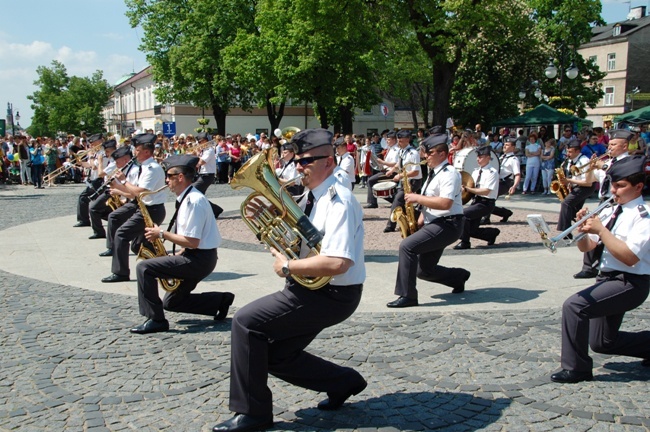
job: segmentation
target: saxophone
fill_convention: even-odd
[[[142,244],[141,244],[137,255],[137,259],[147,259],[167,256],[168,254],[164,246],[162,239],[156,238],[152,243],[154,250],[153,252]],[[146,228],[154,228],[154,223],[149,214],[147,207],[142,200],[143,197],[157,193],[168,187],[168,185],[166,185],[154,191],[145,191],[138,194],[137,203],[144,220]],[[175,291],[180,285],[182,281],[181,279],[171,279],[158,278],[159,281],[164,291],[171,292]]]
[[[556,194],[560,201],[563,202],[566,197],[569,193],[568,188],[564,184],[565,179],[566,179],[564,171],[562,167],[560,167],[555,169],[555,173],[557,178],[557,180],[552,181],[550,185],[550,191]]]
[[[404,203],[404,210],[400,207],[398,207],[391,213],[390,218],[391,222],[398,224],[401,232],[402,238],[405,238],[414,233],[418,230],[417,221],[413,204],[409,203]],[[422,165],[426,164],[426,161],[422,161],[418,163],[409,162],[404,165],[401,172],[402,178],[402,185],[405,195],[412,192],[407,171],[407,168],[413,165]]]

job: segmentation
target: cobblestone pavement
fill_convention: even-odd
[[[337,412],[321,412],[314,407],[324,397],[271,378],[269,383],[274,395],[276,430],[442,430],[459,431],[482,430],[526,431],[531,430],[648,430],[650,426],[650,398],[647,391],[650,368],[642,368],[636,359],[595,355],[595,381],[573,385],[552,384],[547,377],[559,367],[560,311],[554,308],[510,311],[505,309],[495,312],[356,313],[345,323],[324,331],[309,348],[311,352],[356,368],[368,379],[369,387]],[[3,268],[0,272],[0,430],[48,431],[206,431],[231,415],[228,408],[230,320],[220,323],[181,314],[169,314],[173,331],[147,336],[131,335],[126,329],[141,322],[132,297],[95,292],[18,276]],[[51,191],[13,190],[0,186],[2,230],[15,229],[32,221],[72,214],[79,186],[63,186]],[[628,315],[623,326],[630,331],[646,330],[650,317],[650,310],[645,306]]]

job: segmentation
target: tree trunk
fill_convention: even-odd
[[[459,60],[453,63],[446,63],[435,64],[433,70],[433,95],[434,99],[432,124],[437,125],[446,126],[446,121],[449,116],[450,95],[457,69],[460,62]]]
[[[326,129],[329,127],[328,117],[326,109],[320,104],[317,104],[317,111],[319,115],[320,127]]]
[[[225,136],[226,132],[226,123],[227,111],[223,109],[219,104],[213,103],[212,106],[213,115],[215,119],[217,127],[217,134],[220,135]]]
[[[353,119],[352,104],[344,105],[339,106],[340,118],[342,130],[342,134],[353,134]]]
[[[270,131],[274,131],[278,128],[280,124],[284,114],[285,102],[282,102],[278,107],[270,102],[271,95],[267,95],[266,102],[267,115],[269,122],[271,126]]]

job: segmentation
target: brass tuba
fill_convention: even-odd
[[[244,221],[261,242],[269,247],[273,247],[289,259],[299,259],[300,244],[306,244],[311,250],[311,255],[318,255],[320,251],[321,234],[312,224],[308,218],[292,198],[279,183],[271,165],[274,155],[275,149],[271,148],[259,153],[247,161],[234,175],[229,185],[234,189],[245,187],[255,190],[244,201],[241,205],[241,213]],[[319,277],[292,275],[293,279],[310,290],[316,290],[329,283],[331,276]],[[271,207],[263,207],[251,218],[246,217],[246,208],[250,201],[261,196],[271,203]]]
[[[145,247],[142,243],[137,255],[137,259],[147,259],[167,256],[168,254],[164,246],[162,239],[156,238],[152,243],[154,250],[152,251]],[[166,185],[154,191],[147,191],[139,193],[136,200],[142,215],[145,223],[145,227],[152,228],[154,225],[153,221],[150,216],[146,205],[143,203],[142,198],[148,195],[155,194],[163,190],[169,186]],[[164,291],[171,292],[175,291],[179,287],[183,280],[170,278],[171,279],[159,278],[159,281]]]
[[[418,230],[418,225],[413,204],[405,202],[403,211],[401,206],[396,208],[391,214],[390,217],[391,222],[398,224],[401,232],[402,238],[405,238],[414,233]],[[409,180],[407,168],[414,165],[422,165],[426,164],[426,161],[422,161],[418,163],[405,163],[401,171],[402,177],[402,186],[405,194],[412,193]]]

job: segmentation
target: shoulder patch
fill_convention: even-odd
[[[648,211],[645,205],[642,204],[637,207],[641,217],[644,218],[648,217]]]
[[[337,193],[334,185],[333,185],[329,187],[328,192],[331,201],[332,200],[337,196]]]

